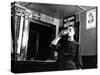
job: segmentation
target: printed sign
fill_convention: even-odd
[[[86,16],[86,29],[90,29],[96,27],[96,9],[91,9],[93,10],[87,11]]]
[[[64,28],[70,25],[74,25],[75,21],[75,15],[65,18],[64,19],[63,23],[64,21],[63,25],[64,23]]]

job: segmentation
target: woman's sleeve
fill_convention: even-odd
[[[61,46],[61,38],[56,45],[52,44],[50,44],[50,46],[52,49],[53,50],[58,51]]]

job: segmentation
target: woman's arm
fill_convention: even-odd
[[[57,45],[58,41],[62,38],[60,37],[58,37],[54,39],[51,43],[51,44],[56,45]]]

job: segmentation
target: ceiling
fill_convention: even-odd
[[[92,8],[94,7],[88,6],[83,6],[71,5],[67,5],[55,4],[51,4],[39,3],[25,2],[18,2],[19,5],[20,3],[20,5],[32,10],[34,10],[47,15],[53,17],[60,19],[64,17],[70,16],[74,14],[88,9]]]

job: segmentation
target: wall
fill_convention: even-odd
[[[94,28],[88,29],[87,31],[86,26],[86,11],[85,11],[81,13],[80,16],[80,20],[81,24],[80,22],[81,26],[81,33],[80,37],[81,47],[81,53],[83,56],[86,55],[96,55],[97,50],[97,46],[96,42],[97,44],[96,39],[96,27]]]
[[[80,38],[81,50],[81,54],[82,56],[91,55],[96,55],[97,51],[97,46],[96,42],[97,44],[96,39],[97,41],[96,36],[96,28],[92,28],[87,30],[86,27],[86,11],[85,11],[81,13],[80,12],[80,17],[79,14],[76,14],[76,22],[80,21],[80,28],[81,26],[80,31],[81,29],[80,34]],[[63,24],[63,19],[60,19],[60,26],[64,25]]]

